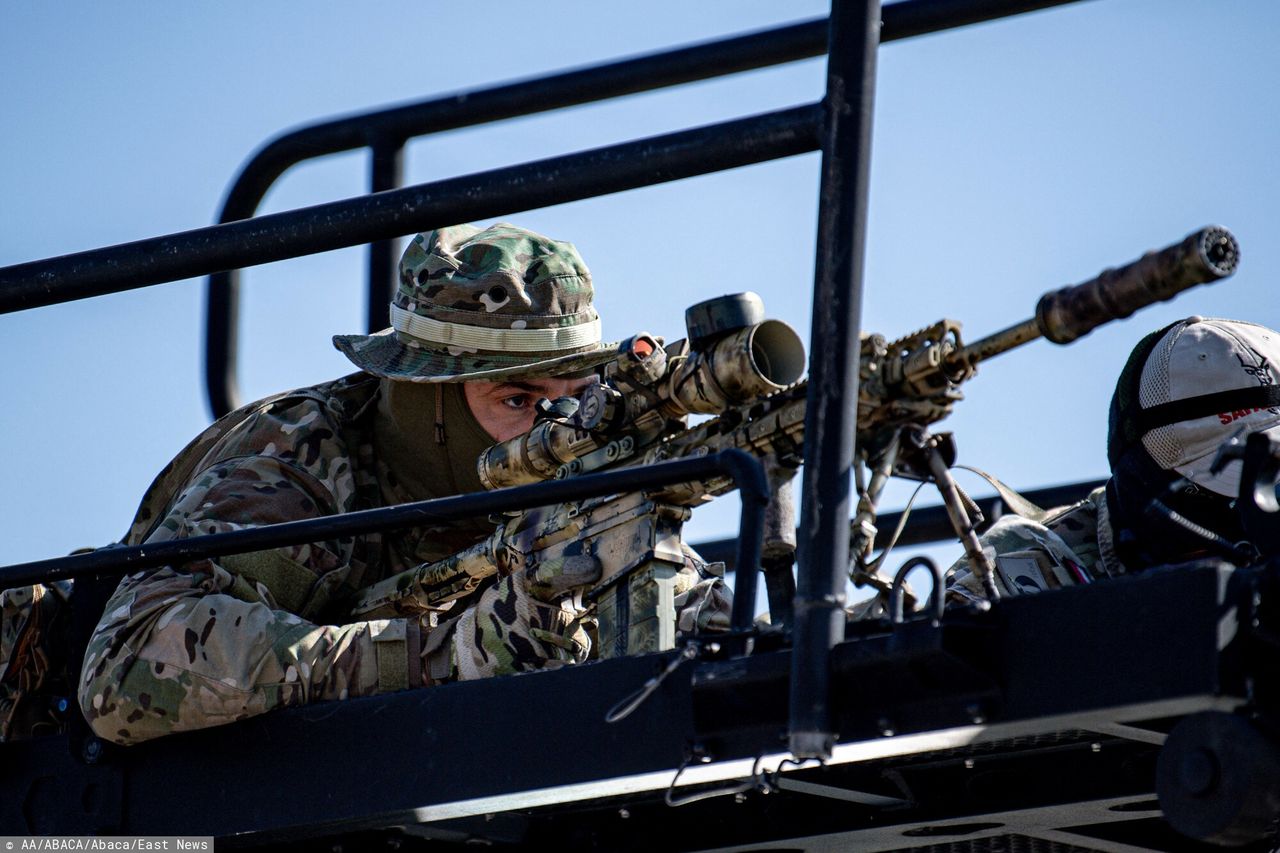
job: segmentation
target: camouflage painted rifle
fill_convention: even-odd
[[[685,315],[689,338],[664,346],[662,340],[643,333],[624,341],[600,381],[579,398],[540,402],[540,419],[528,433],[491,447],[477,461],[481,478],[489,489],[738,448],[756,455],[765,462],[775,496],[766,523],[763,561],[770,592],[789,583],[795,544],[790,481],[803,456],[806,384],[799,381],[805,356],[798,335],[783,322],[765,319],[759,296],[740,294],[694,305]],[[916,477],[937,484],[959,540],[996,599],[992,568],[977,543],[974,516],[948,474],[955,455],[947,435],[930,435],[925,427],[946,418],[981,361],[1040,337],[1064,345],[1102,325],[1190,287],[1231,275],[1238,261],[1238,246],[1228,230],[1212,226],[1123,267],[1107,270],[1088,282],[1044,294],[1033,318],[967,345],[961,340],[959,323],[948,319],[892,342],[879,335],[863,335],[858,406],[858,455],[872,474],[869,484],[859,483],[859,505],[852,529],[851,555],[854,580],[866,582],[878,499],[889,475]],[[508,516],[488,539],[441,562],[412,570],[367,589],[358,612],[369,616],[435,607],[468,593],[493,574],[513,572],[533,562],[586,551],[600,558],[603,580],[584,596],[596,609],[602,658],[673,648],[675,636],[673,600],[686,554],[680,530],[694,508],[733,488],[726,478],[528,510]],[[695,427],[686,425],[691,412],[716,415]]]

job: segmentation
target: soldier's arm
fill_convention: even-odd
[[[423,684],[420,625],[417,617],[328,625],[310,620],[326,611],[331,598],[347,585],[352,566],[351,541],[303,545],[140,573],[121,580],[89,644],[79,687],[80,705],[96,734],[118,743],[134,743],[172,732],[211,727],[283,707],[395,691]],[[331,495],[314,478],[279,459],[257,457],[221,463],[208,470],[179,499],[151,540],[187,537],[318,516],[336,511]]]
[[[1002,595],[1016,595],[1073,584],[1072,572],[1083,562],[1080,557],[1050,526],[1015,515],[1008,515],[1001,518],[979,538],[980,544],[997,566],[995,581]],[[972,572],[967,557],[962,557],[948,570],[947,601],[958,604],[986,599],[980,580]],[[1017,583],[1010,584],[1008,578],[1014,579]]]

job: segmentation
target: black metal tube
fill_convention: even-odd
[[[905,621],[905,607],[906,579],[914,569],[922,566],[928,568],[932,576],[932,585],[929,602],[934,612],[933,617],[936,623],[940,623],[944,616],[945,608],[945,574],[933,560],[920,554],[906,561],[896,572],[891,584],[889,612],[892,624],[899,625]]]
[[[84,554],[0,567],[0,589],[95,574],[120,574],[167,565],[176,565],[198,559],[250,552],[325,539],[392,530],[618,493],[642,490],[719,475],[731,477],[743,493],[742,526],[755,534],[740,538],[737,557],[743,565],[758,565],[763,512],[768,491],[761,464],[745,452],[734,449],[703,457],[689,457],[639,468],[630,468],[526,485],[234,531],[140,545],[112,547]]]
[[[828,20],[819,19],[788,26],[602,65],[337,119],[295,130],[269,142],[248,160],[230,189],[218,222],[223,223],[251,217],[272,184],[291,166],[308,159],[351,150],[388,136],[403,139],[572,106],[788,62],[820,55],[827,45]],[[206,302],[206,387],[212,413],[217,417],[239,406],[236,360],[239,269],[210,274]],[[882,43],[1074,2],[1079,0],[914,0],[889,4],[883,11]],[[370,330],[384,327],[374,323],[370,312]]]
[[[780,28],[591,67],[332,120],[291,131],[267,143],[249,159],[230,188],[218,221],[224,223],[252,217],[271,186],[286,170],[303,161],[359,148],[388,138],[400,140],[547,111],[816,56],[825,48],[827,23],[824,18]],[[236,369],[239,269],[211,273],[206,292],[206,391],[215,418],[240,405]],[[382,316],[369,311],[371,332],[384,327],[373,320]]]
[[[731,616],[731,627],[737,631],[746,631],[753,626],[758,579],[761,569],[765,515],[770,498],[770,490],[764,467],[758,459],[743,451],[730,449],[714,455],[721,458],[725,470],[730,471],[741,496],[740,525],[736,557],[747,570],[737,574]]]
[[[0,314],[201,275],[216,271],[366,243],[390,235],[409,233],[602,195],[807,152],[817,148],[818,107],[810,105],[445,180],[49,259],[0,268]]]
[[[828,23],[824,18],[789,26],[592,67],[333,120],[292,131],[268,143],[249,160],[229,191],[219,222],[228,222],[252,216],[271,185],[291,166],[308,159],[377,144],[375,140],[388,137],[404,139],[716,77],[820,55],[826,47]],[[217,417],[239,406],[236,360],[239,270],[211,274],[207,290],[206,327],[206,386],[212,412]],[[1078,0],[916,0],[891,4],[884,9],[882,41],[905,38]],[[385,327],[372,319],[381,315],[370,312],[370,331]]]
[[[206,291],[205,360],[204,368],[206,390],[212,416],[216,419],[239,407],[238,368],[239,291],[238,284],[239,270],[228,270],[211,273]]]
[[[865,248],[871,135],[881,11],[879,0],[833,0],[822,145],[823,155],[805,432],[806,439],[793,640],[789,749],[798,758],[829,759],[834,741],[830,720],[829,649],[842,639],[849,544],[848,525],[856,414],[862,284]]]
[[[400,139],[573,105],[819,55],[825,46],[826,20],[815,20],[776,29],[608,64],[338,119],[292,131],[268,143],[249,159],[229,191],[218,222],[227,223],[251,217],[273,182],[291,166],[308,159],[370,145],[383,138]],[[238,266],[261,261],[232,259],[210,277],[206,303],[206,384],[214,414],[225,413],[237,405],[235,370]],[[1079,0],[911,0],[888,5],[884,11],[884,40],[904,38],[1027,11],[1052,7]],[[65,286],[44,269],[25,264],[0,270],[0,276],[15,270],[42,277],[33,292],[45,291],[42,300],[27,292],[0,308],[0,313],[62,302],[122,290],[129,286],[112,286],[54,293]],[[116,273],[122,283],[129,281],[131,265],[121,263]],[[294,254],[340,248],[350,243],[337,242],[314,249],[296,250]],[[398,232],[386,232],[370,239],[384,239]]]
[[[981,0],[908,0],[883,6],[881,43],[923,35],[946,29],[956,28],[1073,3],[1080,0]]]
[[[397,251],[397,242],[392,236],[372,242],[369,247],[368,280],[366,312],[368,333],[373,333],[390,326],[389,303],[396,287]],[[379,139],[371,146],[371,192],[376,193],[401,187],[403,180],[403,139]]]
[[[269,188],[287,169],[305,160],[359,148],[382,136],[405,139],[653,90],[819,56],[827,47],[828,19],[815,19],[786,26],[592,66],[335,119],[289,131],[266,144],[249,158],[228,194],[220,222],[249,217]],[[897,40],[1079,1],[1077,0],[905,0],[884,6],[882,42]]]

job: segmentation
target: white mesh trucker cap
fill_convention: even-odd
[[[1179,414],[1212,413],[1151,428],[1141,437],[1146,450],[1161,467],[1175,470],[1197,485],[1222,495],[1237,496],[1242,465],[1235,460],[1214,476],[1209,470],[1221,444],[1235,434],[1264,431],[1280,439],[1280,333],[1253,323],[1224,319],[1191,317],[1173,326],[1160,340],[1145,363],[1140,379],[1139,402],[1143,416],[1156,415],[1155,420],[1171,421]],[[1214,396],[1195,405],[1190,398]],[[1150,410],[1159,406],[1166,416]]]

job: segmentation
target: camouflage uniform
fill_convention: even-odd
[[[1086,583],[1125,573],[1125,568],[1116,555],[1105,487],[1097,489],[1079,503],[1049,511],[1039,522],[1016,515],[1005,515],[980,537],[980,543],[996,565],[996,585],[1002,595],[1014,595]],[[972,572],[967,558],[961,557],[950,570],[947,597],[950,603],[962,603],[986,599],[979,580]]]
[[[285,706],[384,692],[422,683],[420,665],[410,666],[409,651],[421,648],[421,620],[399,619],[342,624],[342,602],[386,565],[397,567],[401,549],[374,536],[314,543],[142,572],[125,578],[109,601],[87,651],[79,694],[85,715],[98,735],[128,744],[173,731],[210,726]],[[359,375],[285,396],[235,412],[187,448],[169,467],[197,472],[174,494],[166,494],[166,471],[145,498],[126,542],[163,541],[356,510],[383,503],[367,420],[378,380]]]
[[[580,614],[557,598],[598,578],[599,562],[587,555],[566,555],[479,585],[463,598],[434,608],[403,601],[381,613],[356,607],[380,581],[454,554],[494,533],[493,522],[482,520],[346,538],[193,562],[125,577],[111,597],[87,649],[77,697],[94,732],[121,745],[242,719],[277,708],[396,691],[443,681],[517,672],[584,660],[591,646]],[[341,513],[480,488],[473,469],[467,481],[449,469],[461,454],[457,445],[445,446],[446,403],[469,417],[473,432],[483,432],[465,404],[459,382],[474,379],[529,379],[587,371],[612,356],[614,345],[600,343],[589,275],[573,247],[508,225],[483,230],[463,225],[415,237],[406,252],[392,312],[395,328],[375,335],[336,337],[335,344],[366,372],[260,401],[220,419],[170,463],[145,496],[125,543],[157,542]],[[386,430],[378,402],[417,393],[435,393],[439,471],[425,471],[427,494],[413,494],[396,471],[431,420],[414,419],[408,445]],[[729,607],[722,583],[687,566],[676,589],[682,628],[724,627]]]
[[[64,637],[60,634],[67,628],[71,580],[0,590],[0,742],[56,732],[61,724],[61,715],[57,712],[55,702],[69,695],[75,676],[67,671]]]
[[[1145,335],[1134,347],[1120,373],[1109,405],[1107,450],[1112,482],[1076,505],[1049,512],[1038,522],[1014,516],[1000,519],[979,541],[996,562],[996,582],[1003,595],[1054,588],[1126,573],[1126,567],[1117,554],[1115,529],[1126,530],[1125,556],[1131,570],[1184,561],[1204,552],[1205,540],[1146,512],[1150,501],[1158,498],[1168,509],[1234,543],[1247,537],[1231,501],[1239,492],[1242,465],[1236,461],[1217,469],[1219,447],[1258,431],[1280,440],[1280,410],[1274,392],[1280,380],[1280,332],[1249,322],[1192,316]],[[982,599],[981,588],[964,558],[957,563],[947,593],[951,601]]]

